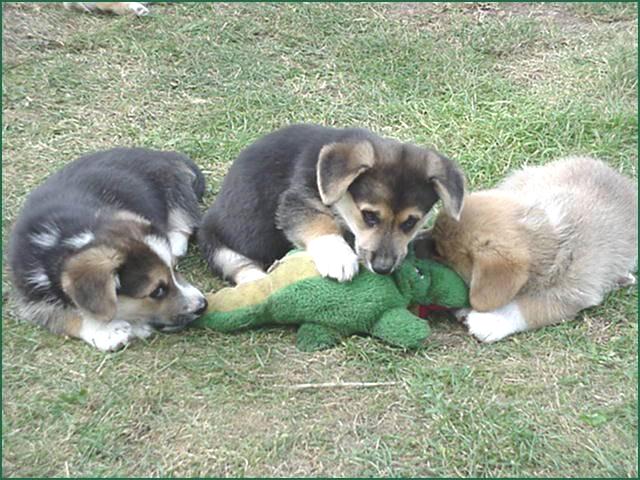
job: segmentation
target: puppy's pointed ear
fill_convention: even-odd
[[[97,320],[106,321],[112,320],[115,316],[117,307],[116,288],[116,270],[124,261],[123,255],[113,248],[102,246],[95,246],[79,252],[71,256],[64,264],[61,280],[63,290],[81,310],[88,312]]]
[[[427,177],[433,184],[437,194],[442,201],[445,212],[455,220],[459,220],[463,204],[465,192],[465,183],[463,173],[453,161],[433,150],[429,150],[427,154]]]
[[[331,205],[337,202],[345,193],[354,180],[361,174],[373,166],[375,159],[375,155],[373,147],[369,141],[364,140],[357,142],[344,142],[325,145],[320,151],[317,167],[317,183],[322,202],[326,205]]]
[[[528,280],[529,275],[528,271],[529,263],[524,256],[508,258],[491,251],[484,251],[474,255],[469,292],[470,303],[473,309],[482,312],[494,310],[508,304],[517,294]]]

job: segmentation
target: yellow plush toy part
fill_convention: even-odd
[[[295,251],[273,264],[265,278],[231,287],[224,288],[207,296],[208,304],[208,312],[227,312],[241,308],[254,306],[263,302],[276,291],[302,280],[320,275],[310,255],[302,251]]]

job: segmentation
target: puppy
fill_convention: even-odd
[[[75,9],[90,13],[96,11],[106,13],[112,13],[118,15],[128,15],[145,16],[150,12],[146,6],[148,2],[138,3],[140,2],[63,2],[64,7],[68,9]]]
[[[191,159],[177,153],[128,148],[118,148],[85,156],[71,163],[49,178],[29,195],[12,231],[8,257],[20,316],[53,332],[80,338],[103,351],[118,349],[136,337],[146,338],[156,329],[170,331],[184,327],[206,309],[206,300],[198,290],[180,278],[173,269],[176,259],[186,253],[189,238],[200,219],[198,203],[204,193],[204,177]]]
[[[569,157],[543,166],[526,168],[512,174],[494,189],[473,193],[467,196],[459,221],[444,212],[437,217],[432,233],[437,255],[459,273],[470,284],[470,301],[472,308],[466,319],[469,331],[482,342],[493,342],[512,334],[558,323],[573,318],[580,310],[600,304],[606,294],[614,289],[636,282],[633,275],[637,262],[637,185],[600,161],[585,157]]]
[[[427,214],[438,199],[442,200],[446,211],[454,218],[458,216],[463,203],[464,187],[463,175],[453,162],[435,151],[381,137],[363,129],[339,129],[310,125],[293,125],[267,135],[244,150],[232,165],[213,204],[205,215],[198,237],[200,247],[211,269],[224,277],[240,283],[262,277],[265,269],[294,246],[308,249],[322,275],[342,281],[350,280],[358,271],[360,259],[372,272],[390,274],[405,257],[408,245],[427,218]]]

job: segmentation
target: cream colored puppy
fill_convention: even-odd
[[[466,320],[470,333],[483,342],[497,341],[512,334],[558,323],[573,318],[580,310],[600,304],[608,292],[636,282],[633,273],[637,265],[637,184],[598,160],[586,157],[569,157],[542,166],[525,168],[513,173],[494,189],[473,193],[467,196],[459,222],[442,212],[437,219],[432,232],[436,253],[469,283],[471,308]]]
[[[117,15],[131,15],[142,16],[147,15],[149,11],[146,6],[147,2],[142,3],[136,2],[63,2],[65,8],[70,9],[75,9],[87,12],[92,12],[96,11],[116,14]]]

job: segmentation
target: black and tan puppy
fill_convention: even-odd
[[[48,179],[29,195],[13,229],[10,241],[9,260],[20,316],[57,333],[81,338],[101,350],[112,350],[120,347],[137,337],[147,337],[156,329],[175,330],[194,320],[206,307],[206,300],[198,290],[180,278],[174,270],[175,260],[186,252],[188,239],[200,220],[198,201],[204,192],[204,177],[194,163],[184,155],[143,149],[120,148],[89,155],[74,161]]]
[[[263,276],[265,269],[294,246],[305,248],[312,255],[321,274],[342,281],[350,280],[358,270],[359,259],[369,270],[383,274],[391,273],[405,257],[408,245],[426,220],[427,214],[438,199],[442,200],[446,211],[455,218],[459,215],[463,203],[464,187],[463,175],[453,162],[435,151],[381,137],[363,129],[337,129],[311,125],[294,125],[267,135],[244,150],[231,166],[215,201],[204,217],[198,236],[201,249],[211,269],[238,284]]]

